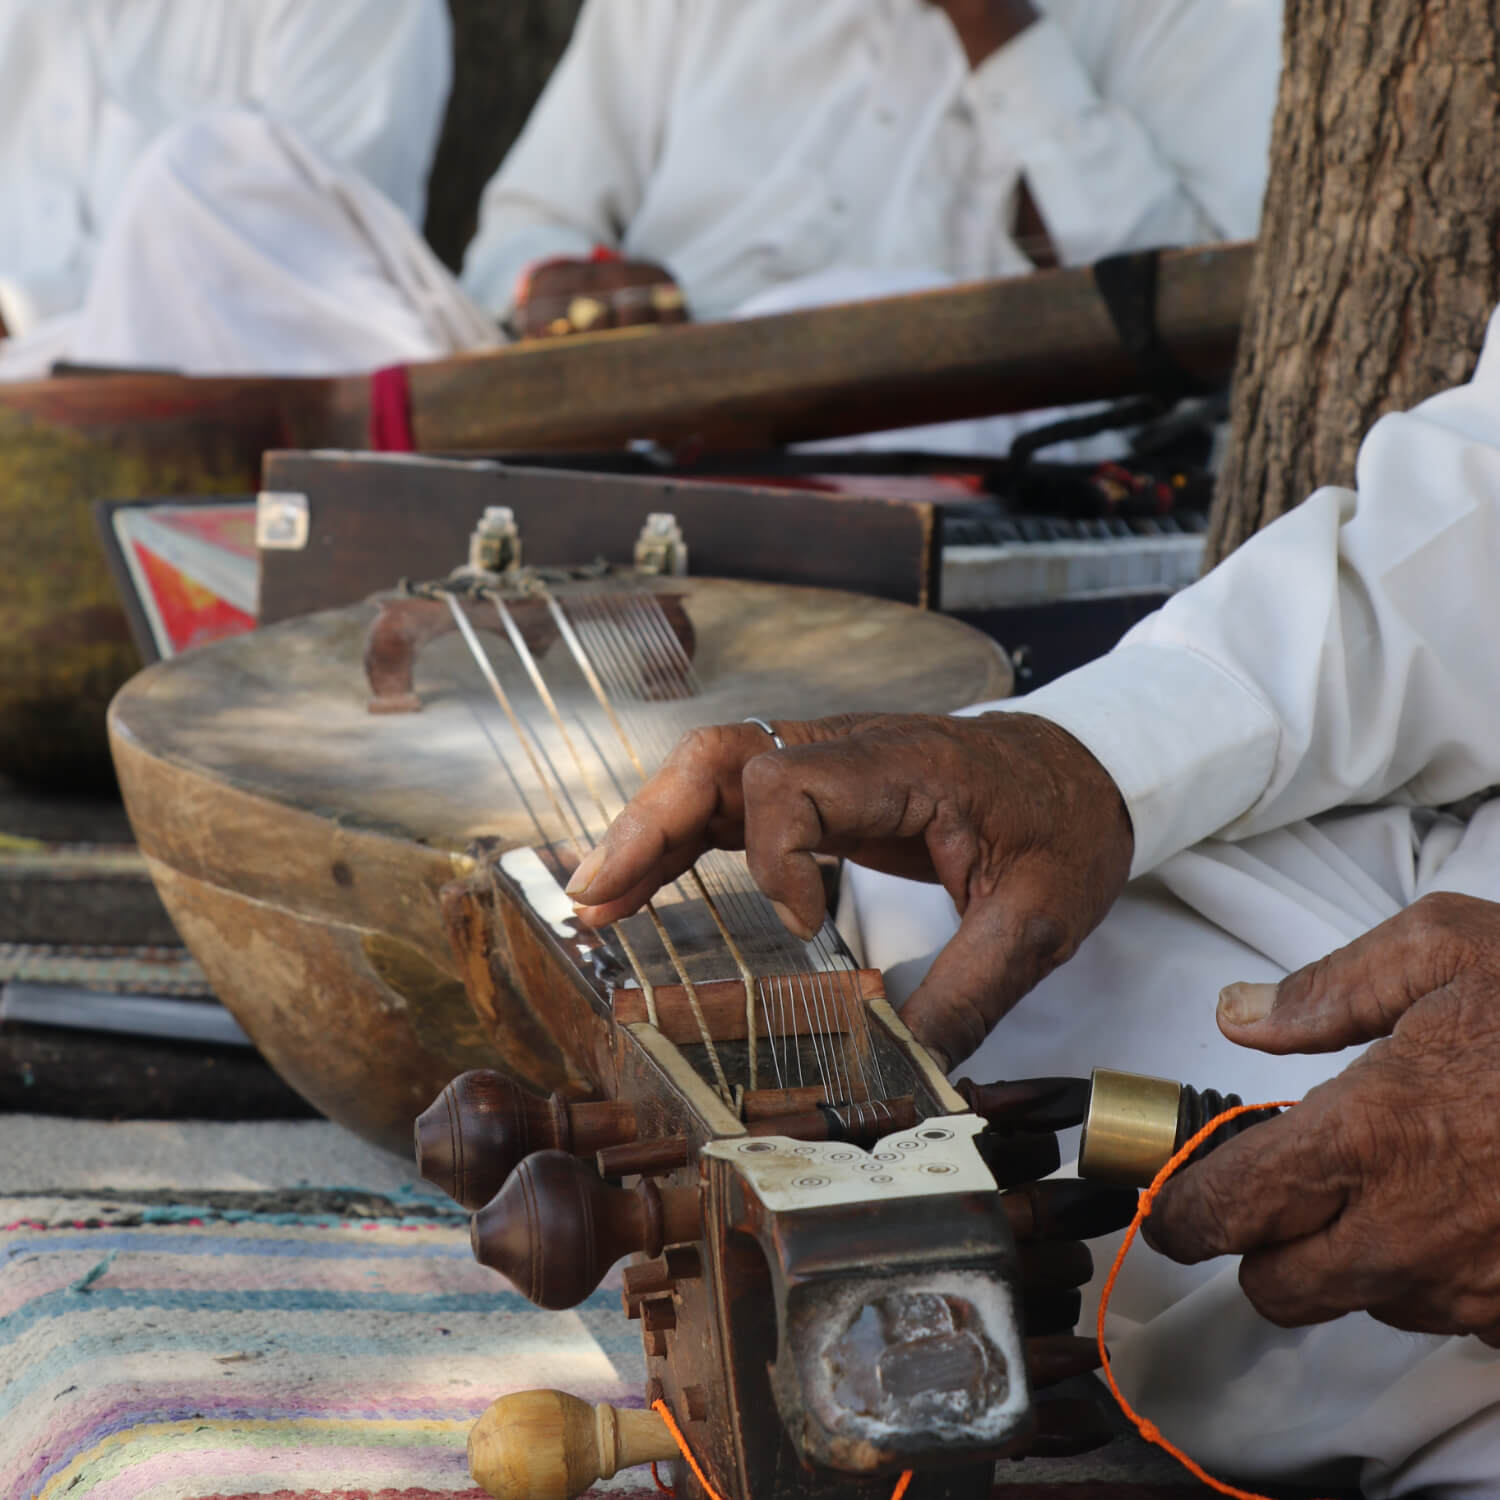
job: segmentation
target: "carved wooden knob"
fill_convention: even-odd
[[[573,1500],[599,1480],[610,1478],[622,1468],[678,1457],[677,1446],[661,1417],[655,1411],[593,1406],[558,1390],[534,1390],[499,1398],[481,1416],[468,1436],[469,1468],[474,1481],[496,1500]]]
[[[661,1188],[648,1178],[631,1191],[606,1185],[592,1168],[562,1151],[541,1151],[526,1157],[492,1201],[474,1215],[470,1228],[475,1258],[510,1278],[528,1299],[545,1308],[564,1309],[576,1306],[596,1290],[609,1267],[633,1251],[657,1256],[665,1245],[701,1238],[701,1210],[697,1189]]]
[[[634,1139],[636,1131],[633,1107],[614,1101],[568,1104],[556,1093],[546,1100],[527,1091],[495,1071],[481,1069],[460,1074],[415,1122],[417,1166],[422,1177],[472,1211],[487,1203],[504,1184],[521,1159],[538,1150],[555,1149],[588,1153]]]

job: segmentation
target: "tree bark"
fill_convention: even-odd
[[[1287,0],[1282,76],[1261,234],[1235,376],[1231,444],[1218,482],[1208,548],[1214,562],[1322,484],[1352,485],[1358,443],[1381,413],[1403,409],[1470,376],[1490,311],[1500,293],[1500,0]]]

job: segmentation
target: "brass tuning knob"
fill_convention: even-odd
[[[662,1418],[655,1411],[592,1406],[575,1397],[556,1390],[533,1390],[500,1398],[482,1414],[468,1436],[468,1455],[471,1477],[495,1500],[574,1500],[599,1480],[613,1477],[620,1469],[677,1457],[678,1449]]]
[[[1239,1096],[1195,1089],[1177,1082],[1098,1068],[1092,1075],[1090,1096],[1079,1149],[1078,1171],[1081,1178],[1138,1187],[1147,1186],[1166,1163],[1201,1127],[1218,1114],[1241,1103]],[[1227,1123],[1199,1148],[1202,1153],[1279,1111],[1257,1111]]]
[[[649,1178],[631,1190],[608,1186],[591,1167],[562,1151],[542,1151],[525,1158],[498,1194],[470,1221],[474,1258],[509,1277],[534,1304],[551,1309],[573,1308],[595,1291],[610,1267],[633,1251],[655,1257],[668,1244],[695,1241],[702,1237],[700,1197],[696,1188],[662,1188]]]

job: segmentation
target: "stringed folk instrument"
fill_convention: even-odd
[[[998,1455],[1077,1449],[1109,1436],[1089,1402],[1036,1400],[1034,1391],[1094,1366],[1093,1346],[1069,1336],[1092,1264],[1079,1239],[1123,1225],[1135,1193],[1078,1182],[1039,1183],[1060,1161],[1053,1131],[1084,1119],[1092,1093],[1079,1079],[953,1087],[885,1001],[880,974],[860,967],[830,923],[809,943],[788,935],[734,854],[711,852],[641,913],[600,934],[579,928],[563,889],[570,872],[684,730],[756,711],[777,718],[894,703],[946,708],[1006,687],[994,647],[950,621],[846,595],[677,579],[520,570],[503,515],[486,517],[468,566],[440,585],[405,589],[371,609],[310,618],[153,668],[116,701],[111,723],[129,808],[170,910],[228,1004],[291,1079],[371,1129],[378,1117],[348,1107],[369,1008],[354,950],[388,987],[439,959],[411,939],[444,930],[484,1039],[503,1065],[464,1072],[421,1117],[417,1136],[422,1172],[472,1209],[474,1252],[544,1308],[576,1307],[625,1256],[624,1310],[642,1324],[654,1413],[588,1409],[557,1392],[511,1395],[490,1408],[470,1440],[474,1476],[502,1500],[564,1500],[626,1464],[677,1456],[669,1415],[694,1461],[675,1464],[679,1493],[742,1500],[885,1497],[906,1470],[916,1499],[985,1494]],[[384,1033],[369,1077],[421,1073],[421,1060]]]
[[[601,815],[491,606],[465,605],[527,734],[519,740],[456,628],[420,647],[410,671],[421,712],[370,713],[379,685],[405,692],[376,662],[377,689],[364,668],[366,641],[381,608],[369,603],[287,621],[147,668],[119,693],[110,712],[111,745],[134,831],[171,917],[219,995],[278,1072],[330,1117],[393,1150],[410,1152],[412,1121],[457,1072],[496,1067],[535,1090],[579,1099],[597,1091],[593,1043],[548,1009],[547,983],[530,972],[490,970],[474,954],[457,955],[448,935],[443,893],[517,849],[571,861],[577,810],[597,831]],[[691,651],[692,697],[623,698],[622,718],[652,720],[636,748],[649,761],[684,728],[758,714],[787,719],[900,706],[938,713],[1010,692],[1011,670],[995,643],[951,619],[866,597],[742,581],[649,578],[578,580],[575,591],[628,590],[647,604],[660,595]],[[546,639],[545,607],[528,600],[513,613],[533,636],[538,661],[580,749],[595,754],[584,731],[571,729],[577,710],[611,767],[591,774],[610,808],[640,779],[563,641]],[[437,610],[452,622],[442,601],[405,600],[395,614]],[[775,1081],[769,1044],[758,1045],[760,1082]],[[568,781],[559,812],[548,797],[555,769]],[[648,670],[673,681],[682,669],[651,655]],[[523,745],[538,749],[539,777]]]

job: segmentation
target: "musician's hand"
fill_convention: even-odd
[[[553,337],[647,323],[678,323],[686,320],[687,312],[683,295],[668,271],[654,263],[623,260],[548,262],[533,273],[509,320],[513,331],[521,338]]]
[[[1231,985],[1220,1000],[1219,1026],[1233,1041],[1271,1053],[1326,1052],[1382,1037],[1340,1075],[1312,1091],[1298,1107],[1231,1140],[1169,1184],[1146,1223],[1146,1237],[1159,1249],[1185,1263],[1240,1252],[1240,1284],[1259,1312],[1282,1327],[1316,1323],[1358,1309],[1400,1329],[1443,1334],[1471,1333],[1500,1346],[1500,969],[1500,904],[1445,893],[1427,897],[1342,950],[1272,985]]]
[[[580,865],[569,888],[585,921],[599,927],[631,913],[711,847],[745,848],[750,871],[792,932],[810,938],[826,916],[824,891],[814,852],[839,854],[879,870],[942,883],[961,913],[961,927],[902,1011],[917,1038],[955,1063],[973,1051],[1003,1014],[1051,969],[1068,958],[1110,907],[1127,878],[1133,850],[1133,831],[1119,791],[1097,760],[1067,732],[1035,716],[1006,712],[967,718],[898,715],[845,717],[777,725],[788,749],[774,752],[763,730],[744,724],[690,733],[614,823],[597,852]]]

